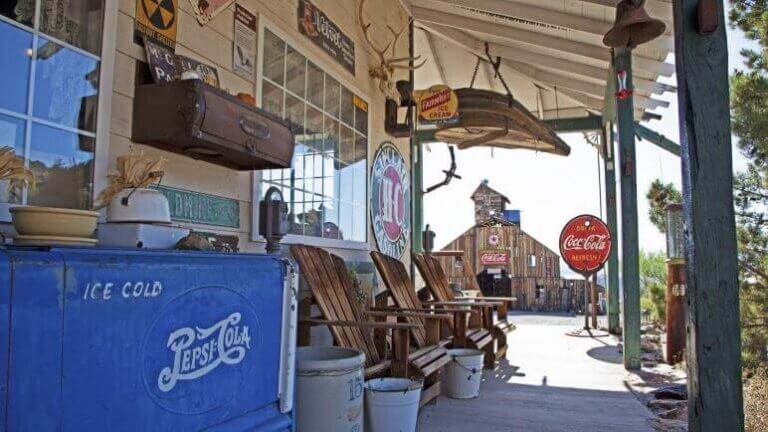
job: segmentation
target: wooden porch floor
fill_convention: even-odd
[[[544,432],[590,432],[599,431],[644,432],[653,430],[647,420],[651,415],[624,385],[625,372],[613,337],[587,338],[565,336],[565,332],[580,327],[582,320],[562,315],[517,314],[514,320],[518,328],[507,337],[511,347],[506,359],[492,371],[485,370],[480,398],[470,400],[456,400],[441,396],[435,404],[424,408],[419,419],[419,432],[507,431]]]

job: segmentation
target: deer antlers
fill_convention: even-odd
[[[363,31],[365,40],[368,45],[379,57],[379,64],[371,67],[369,71],[369,75],[374,78],[379,79],[379,87],[385,93],[386,97],[400,103],[400,96],[396,89],[392,81],[395,69],[410,70],[414,70],[421,67],[426,63],[426,59],[411,66],[405,62],[417,61],[421,59],[421,55],[414,57],[409,56],[403,57],[395,57],[397,43],[402,34],[407,30],[413,19],[411,18],[398,30],[387,24],[386,26],[393,37],[382,49],[371,39],[369,31],[372,25],[371,22],[366,23],[363,12],[366,0],[360,0],[358,8],[358,21]],[[391,52],[388,59],[387,53],[391,48]]]

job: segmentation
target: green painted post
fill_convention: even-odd
[[[422,233],[424,229],[423,175],[423,147],[419,138],[416,134],[413,139],[415,145],[412,150],[415,155],[413,169],[413,190],[412,188],[413,204],[413,251],[417,253],[423,253]]]
[[[639,369],[641,365],[640,338],[640,309],[638,223],[635,142],[633,110],[631,48],[617,48],[614,55],[614,62],[618,82],[617,95],[624,91],[624,97],[617,97],[617,108],[621,187],[622,269],[623,305],[623,356],[625,369]]]
[[[679,0],[674,2],[676,67],[677,71],[682,169],[684,230],[686,266],[688,386],[689,402],[688,423],[690,432],[744,431],[739,310],[739,293],[736,232],[733,199],[732,150],[729,97],[728,59],[723,0]],[[700,17],[711,17],[719,21],[713,31],[699,34]]]
[[[603,145],[604,174],[606,195],[606,220],[611,236],[614,240],[614,244],[618,245],[616,184],[615,171],[615,162],[613,124],[609,123],[607,127],[603,127],[601,136]],[[607,275],[608,301],[608,327],[610,333],[618,335],[621,331],[620,317],[619,286],[618,247],[613,247],[610,254],[606,269]]]

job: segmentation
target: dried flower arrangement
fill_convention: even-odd
[[[2,147],[0,150],[0,180],[7,180],[9,183],[9,191],[21,191],[25,185],[33,190],[36,184],[35,180],[35,176],[33,171],[25,167],[24,159],[15,154],[15,150],[11,147]]]
[[[117,174],[112,174],[108,175],[108,180],[109,184],[99,195],[97,200],[99,203],[94,209],[100,209],[108,205],[112,198],[120,192],[126,189],[133,188],[145,188],[159,179],[163,176],[168,160],[163,157],[153,157],[144,154],[143,150],[136,151],[132,149],[130,153],[126,155],[119,156],[116,161],[117,169]]]

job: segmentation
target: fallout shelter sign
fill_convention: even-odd
[[[373,232],[379,249],[382,253],[400,259],[406,249],[411,227],[409,205],[410,207],[410,195],[408,171],[406,162],[399,150],[390,142],[385,142],[379,147],[373,162],[371,174],[371,182],[370,209]]]

